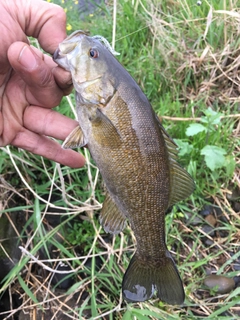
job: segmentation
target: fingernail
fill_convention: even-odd
[[[28,46],[24,46],[19,55],[18,60],[21,65],[25,68],[28,69],[34,69],[37,63],[35,56],[32,51]]]

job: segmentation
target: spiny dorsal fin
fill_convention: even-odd
[[[77,126],[68,136],[65,140],[63,144],[62,143],[62,148],[67,149],[71,149],[85,146],[87,143],[84,138],[84,136],[81,128],[79,127],[81,126]]]
[[[195,188],[195,184],[192,178],[187,171],[183,168],[181,166],[177,161],[178,158],[177,155],[178,154],[177,145],[168,134],[162,126],[158,118],[157,119],[164,138],[168,152],[170,171],[170,196],[168,206],[169,207],[182,200],[190,196],[192,192],[193,192]]]
[[[120,211],[108,192],[107,191],[106,197],[104,201],[100,216],[100,222],[104,229],[107,233],[117,234],[121,232],[125,227],[126,223],[126,218],[124,214]]]

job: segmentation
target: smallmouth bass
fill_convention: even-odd
[[[106,186],[107,192],[100,216],[100,221],[105,231],[116,234],[124,229],[127,218],[137,240],[137,248],[123,278],[122,288],[123,296],[127,301],[138,302],[150,299],[156,291],[158,298],[170,304],[183,304],[185,295],[182,282],[174,262],[165,244],[165,213],[168,208],[177,202],[184,199],[190,195],[194,189],[194,182],[188,173],[177,162],[177,146],[163,128],[145,95],[135,81],[114,56],[113,51],[107,41],[99,36],[88,37],[83,31],[76,31],[62,42],[54,54],[54,60],[58,65],[71,72],[73,84],[76,91],[76,103],[79,125],[66,139],[63,145],[64,149],[87,146],[100,171]]]

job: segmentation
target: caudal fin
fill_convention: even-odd
[[[123,297],[130,302],[141,302],[151,298],[156,291],[159,299],[171,305],[179,305],[184,302],[185,294],[180,276],[173,260],[169,252],[167,252],[166,257],[160,261],[162,262],[154,263],[143,261],[135,254],[132,259],[124,276],[122,285]]]

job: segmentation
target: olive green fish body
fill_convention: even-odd
[[[61,44],[55,56],[55,61],[71,72],[74,86],[76,90],[77,112],[80,126],[65,140],[64,147],[88,146],[90,152],[100,171],[107,188],[107,193],[100,217],[101,223],[106,231],[116,234],[124,229],[126,217],[129,221],[136,238],[137,246],[135,254],[130,263],[123,280],[123,297],[130,301],[144,301],[152,297],[155,291],[160,299],[171,304],[181,304],[184,300],[184,292],[181,280],[172,258],[166,247],[165,240],[165,211],[169,206],[186,197],[193,191],[194,184],[188,173],[179,166],[176,160],[176,146],[161,125],[150,104],[138,85],[111,53],[111,49],[96,37],[89,37],[81,32],[76,32]]]

